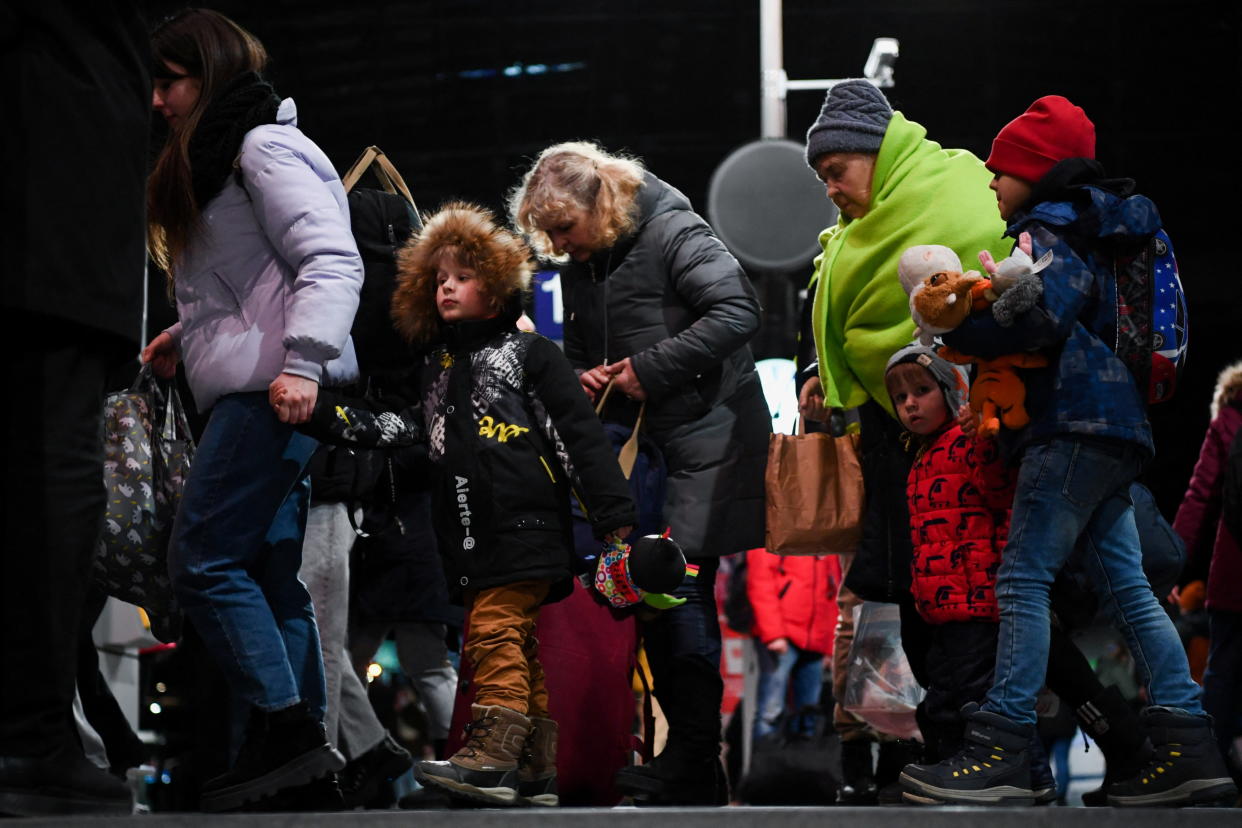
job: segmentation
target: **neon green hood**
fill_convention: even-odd
[[[988,187],[991,175],[976,156],[964,150],[947,150],[925,138],[926,129],[894,112],[877,157],[872,184],[872,204],[866,216],[851,221],[842,216],[836,225],[821,232],[822,254],[816,258],[812,284],[817,284],[812,321],[826,406],[844,408],[857,407],[872,397],[893,412],[884,384],[885,361],[897,350],[910,342],[915,326],[910,317],[908,300],[897,276],[898,259],[908,247],[919,244],[943,244],[955,250],[967,270],[976,262],[979,250],[988,249],[998,260],[1007,255],[1013,243],[1001,238],[1006,224],[999,218],[995,197]]]

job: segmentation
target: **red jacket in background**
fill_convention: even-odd
[[[840,561],[836,555],[810,556],[780,556],[759,548],[747,551],[747,595],[754,611],[753,634],[766,644],[783,637],[801,649],[828,655],[832,653],[833,638],[838,616],[836,597],[841,581]]]
[[[907,488],[913,549],[911,590],[920,615],[931,624],[973,620],[998,620],[995,586],[996,574],[1007,535],[1017,474],[1003,463],[995,440],[977,441],[965,436],[956,423],[934,438],[916,460],[909,474]]]
[[[1173,523],[1174,529],[1184,541],[1191,561],[1210,551],[1211,557],[1205,605],[1210,609],[1242,613],[1242,549],[1223,522],[1221,513],[1224,473],[1231,445],[1242,424],[1242,411],[1236,403],[1224,405],[1210,424],[1185,495]]]

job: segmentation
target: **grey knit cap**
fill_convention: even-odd
[[[878,152],[893,112],[890,104],[882,92],[872,83],[863,79],[849,79],[837,83],[828,90],[819,116],[807,132],[806,155],[808,165],[813,166],[818,156],[831,152]]]
[[[950,417],[955,416],[959,408],[967,402],[969,388],[964,368],[949,362],[938,355],[934,349],[916,342],[902,348],[893,354],[886,366],[886,374],[898,364],[909,363],[918,364],[930,372],[943,392]]]

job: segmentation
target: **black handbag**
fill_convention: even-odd
[[[153,635],[165,642],[177,640],[180,630],[180,616],[168,572],[167,556],[171,530],[195,448],[175,385],[163,392],[149,365],[145,365],[129,389],[107,395],[104,407],[104,454],[103,475],[107,496],[104,524],[93,561],[95,579],[107,594],[140,607],[147,613]]]

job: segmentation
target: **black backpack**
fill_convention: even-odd
[[[363,261],[365,274],[359,305],[351,331],[362,379],[374,389],[386,379],[407,372],[412,364],[412,351],[396,332],[390,314],[391,299],[395,288],[397,251],[415,231],[421,230],[421,223],[414,200],[404,181],[382,150],[370,145],[341,179],[348,196],[352,232]],[[372,171],[382,189],[355,186],[368,169]]]
[[[396,284],[396,253],[421,223],[415,203],[402,177],[379,147],[369,146],[341,179],[348,198],[352,233],[364,264],[364,282],[351,332],[360,372],[360,390],[368,396],[382,394],[384,387],[409,371],[414,361],[411,347],[396,333],[390,313],[391,300]],[[348,503],[351,524],[359,535],[368,536],[355,522],[355,506],[369,507],[393,496],[392,462],[385,451],[325,445],[318,449],[310,465],[314,500]],[[355,186],[369,168],[382,189]]]

